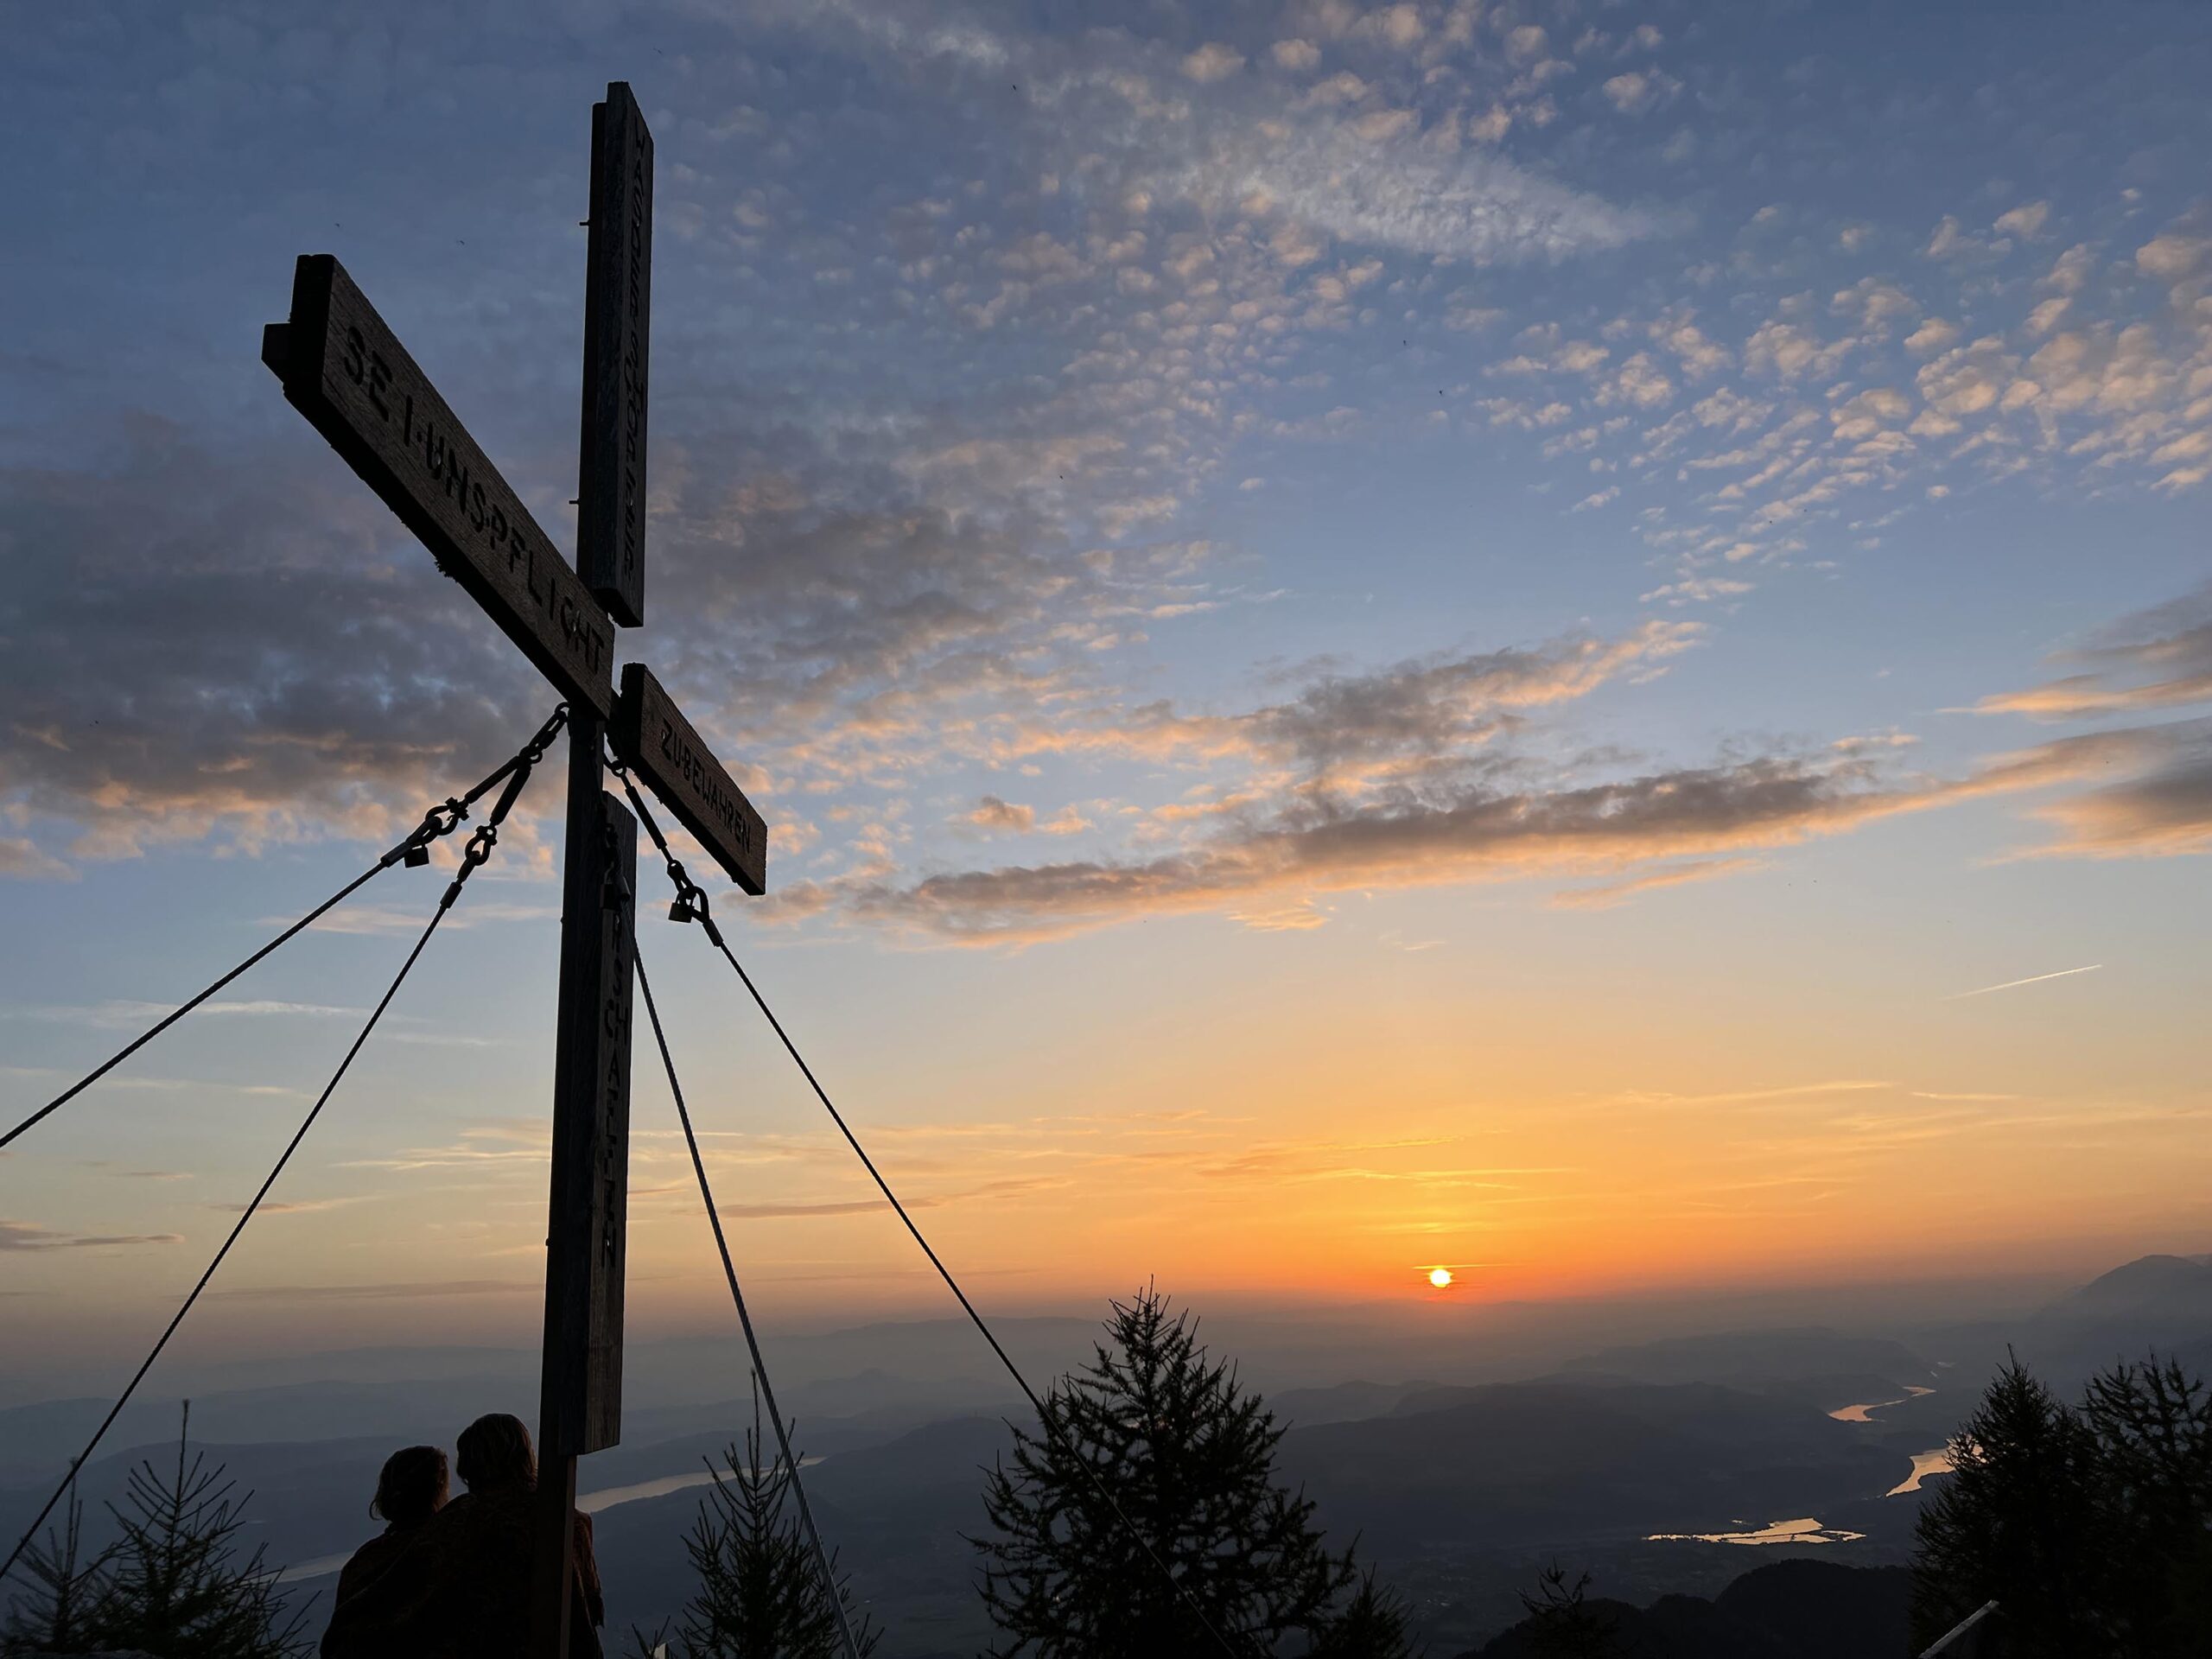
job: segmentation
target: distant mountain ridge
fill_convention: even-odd
[[[2212,1363],[2212,1256],[2159,1254],[2139,1257],[2100,1275],[2049,1305],[2007,1338],[2037,1375],[2063,1395],[2075,1395],[2091,1376],[2120,1362],[2140,1362],[2152,1351],[2199,1369]]]
[[[1409,1396],[1433,1390],[1441,1386],[1433,1382],[1383,1384],[1365,1381],[1355,1381],[1325,1388],[1295,1388],[1269,1393],[1264,1397],[1280,1423],[1288,1426],[1309,1426],[1348,1421],[1389,1414]]]
[[[1850,1335],[1824,1326],[1735,1331],[1681,1337],[1605,1349],[1569,1362],[1562,1370],[1571,1372],[1599,1372],[1642,1382],[1666,1383],[1723,1380],[1744,1386],[1766,1385],[1833,1374],[1873,1376],[1902,1384],[1923,1381],[1930,1369],[1929,1361],[1901,1342],[1884,1338]]]
[[[1801,1558],[1754,1568],[1729,1584],[1717,1598],[1664,1595],[1645,1609],[1602,1599],[1586,1604],[1611,1621],[1621,1659],[1904,1659],[1910,1649],[1910,1571],[1901,1567],[1860,1567]],[[1523,1621],[1462,1659],[1534,1659],[1538,1653],[1530,1621]]]
[[[2105,1273],[2063,1300],[2050,1311],[2062,1316],[2091,1317],[2151,1314],[2212,1317],[2212,1255],[2152,1255],[2141,1257]]]

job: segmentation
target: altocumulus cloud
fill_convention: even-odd
[[[1402,54],[1420,32],[1374,30],[1373,54],[1395,73],[1370,79],[1340,71],[1338,96],[1286,100],[1281,86],[1237,73],[1247,55],[1218,41],[1185,49],[1109,26],[1068,41],[1022,32],[976,10],[954,22],[910,24],[907,7],[849,3],[773,9],[795,23],[894,58],[904,73],[969,75],[978,93],[1011,88],[1036,116],[1029,151],[1103,179],[1123,196],[1135,192],[1220,213],[1249,212],[1352,244],[1483,263],[1562,257],[1616,247],[1652,231],[1649,217],[1530,172],[1486,151],[1462,151],[1456,107],[1425,127],[1416,111],[1387,102],[1392,84],[1408,95],[1422,86],[1424,66]],[[1285,69],[1319,60],[1268,43],[1268,54]],[[1488,66],[1501,88],[1519,78],[1496,61]],[[1307,245],[1283,237],[1286,250]]]
[[[1608,251],[1675,227],[1617,200],[1602,131],[1650,147],[1611,114],[1546,156],[1536,138],[1574,86],[1602,114],[1601,60],[1637,103],[1673,81],[1628,50],[1569,65],[1542,29],[1469,8],[1303,8],[1281,27],[1183,35],[1164,13],[1053,40],[1016,7],[769,3],[698,20],[701,72],[666,84],[664,270],[724,296],[721,312],[670,319],[656,366],[653,656],[776,820],[851,823],[762,913],[835,914],[957,940],[1031,938],[1171,908],[1289,916],[1315,891],[1544,872],[1606,877],[1612,894],[1732,868],[1756,850],[1971,796],[2064,786],[2041,852],[2164,854],[2202,844],[2206,740],[2191,724],[2064,738],[1942,778],[1873,747],[1760,754],[1701,766],[1633,760],[1553,763],[1547,722],[1600,686],[1658,672],[1702,635],[1658,625],[1504,651],[1447,650],[1370,669],[1318,666],[1231,714],[1138,699],[1125,653],[1183,617],[1263,600],[1228,585],[1228,554],[1166,523],[1222,477],[1281,468],[1235,451],[1256,434],[1332,442],[1372,416],[1347,384],[1291,400],[1319,348],[1440,319],[1471,356],[1463,415],[1543,460],[1605,473],[1673,576],[1654,601],[1734,600],[1802,552],[1852,499],[1923,477],[1939,437],[1996,473],[2082,452],[2178,491],[2206,465],[2206,239],[2191,221],[2119,246],[2021,249],[2017,327],[1977,315],[1948,265],[1805,279],[1730,267],[1741,293],[1653,291],[1648,312],[1533,316],[1480,374],[1506,266],[1548,289],[1594,271],[1618,297]],[[0,873],[56,876],[73,857],[123,856],[163,840],[384,836],[513,747],[549,702],[544,688],[310,434],[228,431],[186,406],[175,423],[134,416],[98,465],[0,471],[0,533],[35,549],[0,600],[0,802],[12,811]],[[539,279],[544,200],[516,192],[462,255],[401,234],[392,251],[446,302],[393,321],[556,529],[574,428],[531,415],[573,367],[506,347],[572,324],[573,296]],[[1128,837],[1093,859],[915,874],[899,867],[912,792],[955,769],[1111,758],[1201,779],[1185,797],[992,825],[1039,833],[1095,821]],[[1987,702],[1987,712],[2072,719],[2184,707],[2210,674],[2202,594],[2086,647],[2052,683]],[[295,48],[241,11],[221,55],[223,119],[279,103]],[[375,97],[456,101],[460,72],[434,54],[392,63]],[[538,142],[429,123],[480,145],[486,177],[541,173]],[[1695,509],[1645,510],[1637,496],[1667,474],[1717,485]],[[2087,267],[2134,283],[2141,321],[2098,315]],[[168,79],[183,41],[133,59]],[[2060,236],[2063,204],[2017,234]],[[219,175],[240,200],[266,181]],[[980,776],[939,801],[976,802]]]
[[[1382,268],[1365,249],[1490,264],[1560,259],[1615,246],[1647,229],[1639,216],[1457,141],[1456,120],[1414,117],[1402,100],[1434,76],[1408,53],[1426,38],[1412,10],[1343,44],[1376,60],[1326,99],[1255,77],[1306,72],[1269,42],[1173,42],[1109,28],[1065,41],[1031,32],[1002,10],[757,7],[733,29],[732,85],[770,104],[776,83],[747,54],[789,26],[950,107],[988,85],[990,120],[957,119],[931,138],[950,177],[1007,156],[1081,180],[1056,234],[964,220],[944,200],[893,200],[880,225],[822,219],[801,239],[812,274],[861,273],[817,312],[753,232],[820,187],[830,196],[875,173],[872,150],[841,148],[875,112],[792,126],[791,155],[736,200],[716,182],[720,144],[758,136],[769,108],[687,108],[677,128],[696,162],[666,181],[671,225],[734,224],[734,241],[671,238],[662,251],[753,283],[788,321],[777,379],[733,385],[727,352],[740,331],[711,329],[660,365],[667,413],[657,420],[655,658],[728,750],[758,759],[743,780],[770,806],[798,787],[903,785],[949,752],[974,721],[1109,696],[1105,653],[1142,639],[1130,617],[1189,615],[1232,601],[1210,583],[1204,543],[1127,544],[1133,531],[1179,509],[1219,461],[1237,387],[1258,388],[1287,341],[1343,328]],[[10,650],[0,670],[0,800],[37,834],[0,840],[0,874],[60,877],[71,859],[131,856],[161,842],[387,836],[512,746],[550,700],[543,688],[358,484],[306,434],[222,431],[196,416],[126,416],[94,465],[15,464],[0,472],[0,520],[12,544],[67,550],[62,558],[29,560],[0,601]],[[986,331],[1017,332],[1058,372],[1014,374],[949,407],[933,379],[879,363],[861,413],[842,407],[809,331],[877,306],[925,361]],[[524,486],[562,472],[495,414],[535,397],[549,372],[408,321],[403,330]],[[242,89],[305,72],[244,16],[219,67]],[[499,260],[463,269],[443,250],[440,283],[491,285],[531,323],[544,308]],[[1237,741],[1295,748],[1288,710]],[[109,73],[170,73],[152,51]],[[1340,269],[1323,258],[1331,240],[1355,247]],[[503,205],[488,228],[524,229]],[[897,296],[867,273],[898,270]]]

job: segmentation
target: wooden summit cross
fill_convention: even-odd
[[[289,321],[265,328],[262,356],[295,405],[557,689],[569,704],[569,748],[539,1437],[539,1497],[528,1653],[535,1659],[565,1659],[569,1648],[576,1459],[620,1440],[637,823],[602,787],[603,738],[747,893],[765,891],[765,823],[645,664],[629,662],[614,688],[615,628],[643,621],[652,141],[627,84],[615,82],[594,108],[576,569],[572,569],[334,257],[305,255],[297,261]]]

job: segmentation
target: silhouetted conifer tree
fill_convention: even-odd
[[[2101,1499],[2107,1512],[2113,1618],[2127,1651],[2144,1659],[2202,1659],[2212,1651],[2212,1390],[2177,1363],[2152,1357],[2142,1364],[2122,1363],[2091,1380],[2082,1414],[2098,1445]]]
[[[1309,1659],[1411,1659],[1414,1653],[1408,1613],[1403,1600],[1394,1591],[1378,1586],[1372,1567],[1361,1578],[1357,1590],[1342,1611],[1334,1616],[1313,1642]]]
[[[94,1636],[110,1592],[111,1548],[86,1555],[81,1541],[82,1507],[72,1489],[59,1533],[50,1526],[44,1537],[27,1548],[18,1566],[29,1586],[10,1599],[5,1627],[0,1630],[0,1652],[73,1652],[81,1650]]]
[[[1956,1472],[1942,1481],[1920,1517],[1914,1605],[1915,1642],[1929,1641],[1990,1598],[1999,1601],[2008,1656],[2053,1656],[2110,1652],[2137,1659],[2202,1659],[2212,1651],[2212,1389],[2177,1363],[2152,1357],[2142,1363],[2121,1363],[2092,1379],[2080,1409],[2065,1408],[2014,1359],[1999,1374],[1951,1447]]]
[[[721,1470],[709,1465],[715,1479],[684,1542],[700,1586],[686,1607],[669,1650],[690,1659],[843,1659],[836,1611],[828,1599],[817,1555],[791,1503],[793,1476],[777,1450],[765,1444],[757,1388],[754,1425],[747,1431],[742,1452],[734,1444],[724,1452]],[[848,1583],[836,1586],[861,1654],[873,1653],[882,1634],[855,1608]],[[633,1650],[648,1656],[666,1639],[666,1630],[652,1637],[633,1631]]]
[[[1274,1457],[1283,1432],[1257,1395],[1243,1389],[1228,1362],[1211,1362],[1186,1313],[1170,1315],[1165,1298],[1149,1287],[1114,1308],[1090,1365],[1056,1382],[1043,1404],[1073,1452],[1052,1435],[1018,1429],[1011,1459],[988,1471],[983,1501],[996,1535],[972,1540],[984,1560],[983,1599],[1003,1638],[994,1654],[1143,1659],[1213,1650],[1177,1584],[1239,1652],[1272,1652],[1276,1639],[1293,1630],[1320,1637],[1354,1575],[1350,1556],[1330,1554],[1307,1500],[1275,1484]],[[1141,1545],[1120,1526],[1083,1470],[1086,1465],[1175,1579],[1171,1586]]]
[[[261,1547],[240,1557],[241,1512],[251,1494],[233,1498],[234,1484],[189,1450],[188,1404],[174,1470],[158,1470],[149,1459],[130,1473],[124,1506],[108,1506],[122,1533],[112,1552],[111,1576],[90,1622],[90,1636],[101,1646],[147,1651],[165,1659],[283,1659],[308,1651],[301,1632],[307,1612],[289,1611]]]
[[[1587,1604],[1586,1595],[1592,1575],[1586,1571],[1570,1583],[1564,1567],[1555,1562],[1541,1573],[1535,1592],[1521,1593],[1520,1599],[1529,1616],[1527,1629],[1530,1652],[1539,1659],[1614,1659],[1622,1650],[1614,1618]]]
[[[2021,1659],[2080,1659],[2080,1656],[2114,1652],[2114,1583],[2109,1551],[2111,1507],[2104,1499],[2102,1460],[2097,1436],[2083,1416],[2062,1403],[2014,1357],[1999,1371],[1976,1409],[1950,1442],[1954,1470],[1920,1512],[1913,1582],[1912,1623],[1915,1649],[1933,1641],[1989,1599],[1999,1601],[2009,1640]]]

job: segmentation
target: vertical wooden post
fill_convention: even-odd
[[[653,142],[628,84],[613,81],[593,114],[578,517],[578,572],[619,625],[637,627],[643,620],[645,524]]]
[[[540,1430],[540,1502],[535,1554],[531,1659],[568,1659],[574,1568],[572,1515],[577,1457],[620,1440],[635,874],[636,821],[601,785],[605,720],[572,709]],[[577,572],[618,625],[636,626],[643,617],[652,141],[627,84],[613,82],[593,117],[579,482]]]
[[[539,1443],[539,1509],[534,1554],[531,1659],[567,1659],[574,1571],[572,1514],[578,1456],[617,1443],[620,1429],[637,823],[626,808],[601,789],[604,722],[593,714],[571,712]]]

